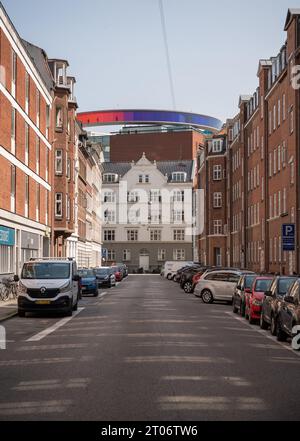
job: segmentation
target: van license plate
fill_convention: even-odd
[[[51,302],[47,300],[40,300],[35,302],[37,303],[35,304],[42,305],[49,305]]]

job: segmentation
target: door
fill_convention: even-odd
[[[149,255],[143,255],[141,254],[139,258],[139,268],[141,268],[145,271],[143,272],[149,271],[150,265],[150,259]]]

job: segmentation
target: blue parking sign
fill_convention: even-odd
[[[283,251],[295,251],[295,237],[296,233],[295,224],[283,224],[282,227],[282,247]]]

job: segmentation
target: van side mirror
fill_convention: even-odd
[[[80,276],[78,275],[74,275],[73,278],[74,283],[75,282],[79,282],[80,280]]]
[[[17,282],[16,283],[20,281],[19,276],[18,275],[14,275],[13,280],[15,281],[13,282]]]

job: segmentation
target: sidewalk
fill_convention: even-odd
[[[4,302],[0,301],[0,322],[9,318],[12,317],[17,314],[17,301],[15,300],[11,300],[7,302]]]

